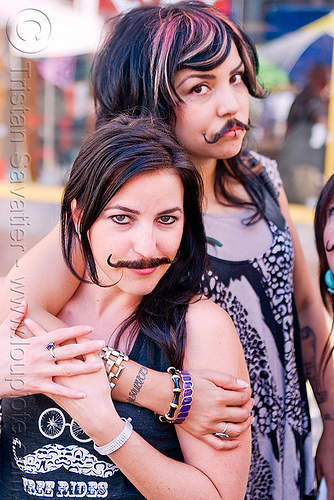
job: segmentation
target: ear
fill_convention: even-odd
[[[73,199],[71,203],[71,208],[72,216],[75,228],[78,235],[80,235],[80,212],[77,207],[77,203],[76,199]]]

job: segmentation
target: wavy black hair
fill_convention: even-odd
[[[243,31],[225,15],[213,7],[200,1],[184,1],[164,6],[151,5],[138,7],[111,19],[107,25],[107,33],[103,44],[94,59],[90,73],[97,116],[97,127],[121,113],[126,112],[134,116],[152,115],[161,119],[172,127],[175,122],[175,109],[182,101],[175,90],[174,83],[175,76],[178,71],[187,68],[202,71],[212,70],[224,62],[230,52],[232,41],[236,46],[245,68],[243,80],[251,96],[262,98],[267,94],[258,82],[256,77],[259,65],[255,46]],[[231,159],[217,162],[215,182],[215,192],[217,200],[224,204],[223,199],[236,206],[250,206],[255,208],[254,215],[248,222],[252,223],[264,216],[264,193],[263,184],[252,169],[252,162],[245,161],[243,152]],[[250,182],[253,188],[250,194],[253,201],[246,202],[230,193],[228,187],[231,175],[247,187]],[[255,200],[253,192],[258,193]]]
[[[151,293],[143,297],[137,309],[118,331],[116,346],[124,330],[131,326],[130,343],[136,333],[140,331],[163,349],[169,360],[177,366],[182,366],[186,336],[185,317],[189,303],[201,292],[201,279],[205,269],[206,260],[205,239],[201,213],[201,206],[203,190],[201,177],[183,149],[159,123],[148,117],[134,118],[122,115],[97,129],[85,140],[73,165],[63,196],[61,211],[61,230],[63,255],[68,266],[74,275],[84,281],[76,272],[74,263],[77,246],[81,248],[89,281],[101,287],[87,232],[112,198],[130,179],[150,172],[171,171],[179,177],[184,189],[184,228],[178,258],[170,267]],[[71,206],[72,200],[76,200],[77,208],[80,214],[79,227],[75,227]],[[81,235],[81,241],[78,237],[77,230]]]

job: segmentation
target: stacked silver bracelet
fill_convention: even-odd
[[[126,443],[130,436],[132,432],[133,428],[131,423],[130,423],[132,419],[129,417],[128,419],[121,417],[125,424],[125,425],[121,433],[113,440],[107,444],[102,446],[97,446],[94,442],[94,449],[101,455],[108,455],[116,451]]]
[[[105,361],[105,365],[110,387],[112,391],[113,390],[117,381],[119,378],[124,368],[124,367],[121,363],[130,359],[126,356],[124,352],[116,350],[108,346],[103,348],[103,353],[99,356]]]

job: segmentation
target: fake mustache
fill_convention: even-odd
[[[203,132],[204,139],[206,143],[211,144],[217,143],[219,139],[235,127],[237,127],[247,131],[251,128],[249,124],[245,124],[242,122],[236,119],[231,119],[226,123],[220,131],[215,134],[214,135],[212,141],[208,140],[206,137],[205,132]]]
[[[330,252],[334,250],[334,244],[331,245],[333,246],[328,246],[330,245],[329,242],[330,241],[327,241],[326,246],[326,248],[325,246],[327,252]]]
[[[179,256],[179,252],[177,252],[176,256],[173,260],[167,257],[147,259],[141,259],[137,261],[118,261],[115,263],[111,262],[112,255],[111,253],[107,259],[107,263],[110,267],[115,268],[141,269],[155,268],[161,265],[168,264],[172,264],[178,260]]]

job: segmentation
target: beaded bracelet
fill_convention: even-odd
[[[181,393],[180,380],[181,377],[178,370],[173,367],[169,367],[166,371],[172,375],[172,380],[174,385],[173,392],[173,399],[170,404],[170,408],[168,412],[163,416],[159,416],[159,421],[164,422],[174,423],[174,416],[179,404],[180,394]]]
[[[128,361],[130,359],[121,351],[117,351],[110,347],[103,347],[103,352],[100,356],[106,363],[106,369],[109,381],[109,386],[110,384],[111,392],[113,390],[124,368],[125,367],[120,364],[124,361]],[[115,360],[111,359],[111,356],[115,358]],[[115,369],[117,371],[112,371]]]
[[[189,413],[191,406],[193,398],[193,385],[191,376],[189,372],[185,371],[180,371],[183,387],[183,391],[181,405],[178,413],[173,423],[176,424],[182,424]]]
[[[108,455],[116,451],[125,444],[131,435],[133,428],[131,423],[130,423],[132,419],[129,417],[128,419],[121,417],[125,424],[123,429],[119,435],[113,440],[108,444],[101,446],[97,446],[94,442],[94,449],[101,455]]]

